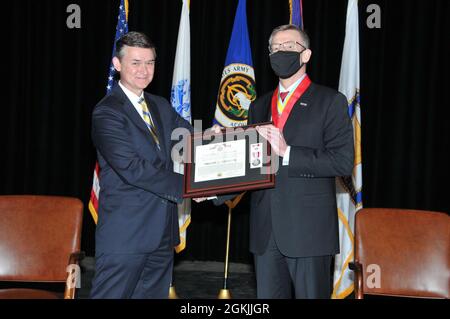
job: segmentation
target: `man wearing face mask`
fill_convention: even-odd
[[[276,188],[251,192],[250,231],[250,250],[254,254],[258,298],[330,298],[332,290],[331,270],[332,256],[339,253],[338,222],[335,188],[335,177],[351,175],[353,167],[354,151],[352,124],[347,112],[347,100],[342,94],[332,89],[312,83],[306,72],[306,66],[312,55],[307,34],[294,25],[283,25],[274,29],[269,40],[269,56],[272,69],[279,78],[279,84],[275,90],[261,97],[250,106],[249,115],[249,124],[273,121],[274,125],[265,125],[257,128],[259,133],[270,142],[272,149],[278,156],[280,163],[276,178]]]

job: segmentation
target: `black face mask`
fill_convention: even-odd
[[[290,51],[278,51],[269,56],[272,69],[279,78],[285,79],[290,77],[296,73],[304,64],[300,62],[300,55],[303,51],[302,52]]]

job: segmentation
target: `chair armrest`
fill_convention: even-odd
[[[78,264],[79,262],[80,261],[85,258],[85,252],[81,251],[80,252],[76,252],[71,254],[69,258],[69,261],[68,265],[74,264]]]
[[[362,288],[363,280],[363,275],[362,266],[358,261],[354,261],[349,263],[349,269],[351,269],[355,274],[355,298],[358,299],[363,299],[363,286]]]
[[[75,298],[76,284],[80,278],[76,278],[76,276],[80,276],[80,273],[75,271],[74,271],[69,272],[68,270],[64,295],[64,299],[73,299]],[[71,254],[69,258],[68,268],[71,265],[78,265],[81,260],[85,257],[85,253],[81,251],[80,252],[76,252]]]

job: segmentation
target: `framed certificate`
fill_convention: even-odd
[[[255,125],[233,128],[223,128],[220,133],[216,134],[210,131],[192,134],[187,147],[187,157],[184,170],[184,197],[205,197],[227,193],[274,187],[275,181],[273,170],[270,144],[256,131]]]

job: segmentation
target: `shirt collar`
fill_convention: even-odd
[[[299,84],[301,83],[306,76],[308,74],[304,73],[301,77],[288,88],[284,88],[281,84],[280,82],[279,85],[279,92],[290,92],[296,89]]]
[[[142,92],[140,96],[138,96],[134,93],[128,89],[122,84],[120,80],[119,79],[118,83],[128,98],[132,103],[133,104],[139,104],[139,101],[144,98],[144,93]]]

